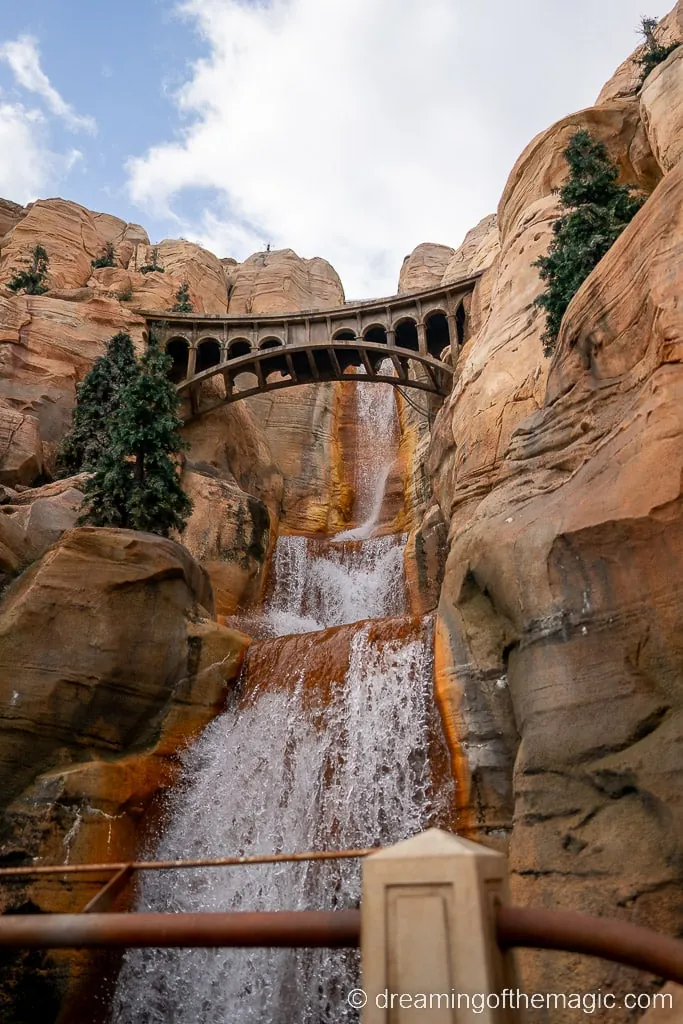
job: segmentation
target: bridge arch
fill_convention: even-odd
[[[250,341],[245,338],[236,338],[229,343],[227,351],[227,357],[230,359],[252,354],[252,346]]]
[[[372,324],[365,328],[363,335],[364,340],[381,344],[387,344],[387,332],[386,328],[383,324],[378,323]]]
[[[272,336],[262,340],[258,346],[259,350],[265,350],[284,347],[284,340],[276,336]]]
[[[393,325],[393,329],[395,333],[396,346],[419,352],[419,338],[416,321],[413,317],[405,316],[396,321]]]
[[[348,328],[341,328],[332,333],[332,340],[348,341],[352,341],[356,340],[357,336],[354,331]]]
[[[426,338],[426,342],[428,354],[438,359],[445,348],[448,348],[450,344],[450,333],[447,316],[443,310],[437,309],[431,311],[425,316]]]
[[[196,357],[195,372],[199,373],[214,366],[219,365],[222,361],[221,344],[216,338],[203,338],[197,346],[196,353]]]
[[[171,357],[172,361],[172,366],[169,372],[170,379],[175,383],[179,383],[186,379],[188,370],[190,346],[188,339],[181,336],[170,338],[167,343],[165,349],[167,355]]]

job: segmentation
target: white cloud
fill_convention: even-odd
[[[0,58],[8,63],[18,84],[25,89],[42,97],[52,113],[64,121],[68,128],[73,131],[85,131],[93,133],[97,130],[96,121],[91,117],[78,114],[71,105],[66,102],[60,94],[52,85],[40,66],[40,57],[37,40],[29,35],[22,35],[15,40],[0,44]]]
[[[44,195],[54,182],[69,171],[83,155],[75,148],[64,154],[58,154],[51,151],[47,141],[45,118],[40,111],[28,109],[21,105],[3,101],[0,95],[0,150],[5,156],[0,163],[0,196],[25,204]]]
[[[515,158],[536,133],[564,115],[592,102],[605,79],[634,46],[641,0],[489,0],[470,4],[446,0],[283,0],[247,4],[240,0],[185,0],[177,9],[194,23],[207,42],[209,56],[193,65],[190,79],[174,98],[185,125],[175,138],[128,162],[131,198],[151,212],[182,217],[184,190],[209,188],[216,197],[197,215],[183,220],[183,232],[223,255],[243,257],[266,242],[329,259],[340,273],[349,297],[393,292],[403,256],[422,240],[458,245],[467,229],[495,207]]]

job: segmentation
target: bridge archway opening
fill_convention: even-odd
[[[290,375],[287,361],[284,354],[280,354],[266,359],[261,359],[261,366],[264,376],[267,377],[276,372],[280,372],[281,376],[285,377]],[[274,338],[268,338],[261,343],[259,347],[259,351],[276,350],[283,348],[283,343],[280,339]]]
[[[251,354],[251,344],[245,339],[238,339],[232,342],[231,342],[228,348],[228,358],[237,358],[246,355]]]
[[[350,347],[336,348],[334,351],[341,369],[344,374],[350,369],[359,367],[363,364],[359,350],[348,346]]]
[[[341,329],[333,333],[332,340],[347,341],[355,341],[356,337],[355,333],[349,329]]]
[[[321,380],[326,380],[335,379],[335,372],[329,352],[323,349],[313,351],[314,361]]]
[[[406,318],[396,323],[395,332],[396,346],[409,349],[415,351],[419,351],[419,341],[416,321],[410,318]]]
[[[380,325],[375,325],[368,328],[364,333],[364,339],[369,342],[387,345],[387,333],[385,328]]]
[[[456,312],[456,322],[457,342],[460,347],[465,343],[466,337],[466,324],[467,326],[466,313],[464,303],[461,302]]]
[[[183,338],[173,338],[168,341],[165,351],[171,358],[173,363],[169,373],[170,380],[174,383],[179,383],[186,379],[189,359],[189,344],[187,340]]]
[[[196,363],[196,372],[199,373],[213,366],[219,365],[221,361],[221,351],[219,342],[214,339],[206,339],[199,344],[197,348]]]
[[[441,312],[435,312],[428,316],[426,320],[426,339],[428,354],[435,358],[440,358],[444,349],[450,346],[450,335],[448,323],[446,315]]]

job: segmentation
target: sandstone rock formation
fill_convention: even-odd
[[[0,771],[3,812],[0,852],[4,863],[62,862],[65,857],[88,862],[130,858],[153,819],[146,820],[152,798],[173,779],[174,755],[218,712],[241,666],[248,638],[215,622],[211,588],[207,576],[181,545],[149,535],[125,531],[84,528],[71,531],[9,589],[0,608]],[[19,1000],[25,985],[37,984],[51,1006],[74,994],[91,962],[86,955],[49,954],[34,965],[31,981],[21,974],[22,954],[6,963],[0,1005],[3,1014]],[[100,880],[82,880],[67,888],[49,876],[3,889],[2,912],[26,906],[54,912],[78,912],[101,884]]]
[[[683,151],[683,84],[681,80],[683,76],[683,45],[672,52],[665,62],[657,67],[648,77],[642,90],[640,102],[641,114],[653,152],[660,166],[664,172],[671,170],[678,162]]]
[[[278,313],[309,309],[326,309],[344,304],[344,292],[338,276],[329,263],[322,258],[302,259],[292,249],[255,253],[242,263],[234,266],[230,271],[230,278],[229,313]]]
[[[484,218],[472,229],[468,232],[460,247],[456,250],[446,266],[440,284],[445,285],[464,277],[485,270],[492,264],[498,253],[500,246],[497,217],[494,213]]]
[[[398,293],[423,290],[441,284],[448,265],[455,254],[455,250],[447,246],[434,243],[421,243],[404,259],[400,272],[398,286]]]
[[[678,56],[653,73],[640,98],[611,99],[558,123],[531,143],[512,171],[498,210],[501,252],[477,286],[472,304],[473,333],[461,356],[454,389],[437,419],[429,462],[439,508],[449,527],[449,552],[437,624],[437,685],[458,783],[459,818],[462,830],[500,844],[510,832],[514,898],[520,902],[624,917],[678,935],[683,928],[680,903],[683,821],[678,793],[681,721],[681,478],[681,322],[677,298],[683,254],[683,176],[677,154]],[[583,125],[605,141],[623,177],[653,195],[584,285],[567,311],[557,352],[550,365],[542,357],[542,319],[531,305],[541,286],[531,264],[547,247],[556,207],[551,191],[563,178],[561,154],[571,131]],[[599,961],[524,956],[527,990],[640,989],[650,981]],[[570,1019],[560,1012],[548,1017],[553,1023]],[[609,1021],[630,1019],[618,1010]]]

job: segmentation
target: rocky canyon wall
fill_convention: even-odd
[[[622,66],[595,106],[563,120],[530,143],[511,173],[496,215],[500,248],[473,294],[473,334],[463,350],[452,393],[436,419],[428,463],[440,514],[448,526],[448,554],[437,625],[437,689],[452,749],[464,750],[457,763],[461,825],[470,834],[510,844],[514,898],[521,903],[618,916],[674,934],[682,933],[683,816],[680,797],[683,673],[682,471],[683,443],[680,294],[683,277],[682,167],[680,163],[681,52],[678,48],[637,93],[633,59]],[[645,206],[584,284],[568,309],[554,358],[545,360],[540,338],[544,320],[532,303],[542,286],[532,262],[548,248],[557,207],[553,192],[566,174],[562,152],[572,132],[581,126],[603,140],[620,167],[620,177],[649,195]],[[601,961],[535,954],[523,958],[528,990],[588,991],[650,988],[657,983]],[[683,5],[679,4],[663,26],[672,38],[683,38]],[[630,1020],[625,1011],[615,1011],[608,1020]],[[570,1020],[557,1011],[549,1020]]]

